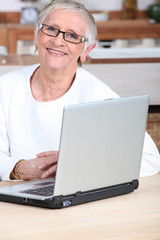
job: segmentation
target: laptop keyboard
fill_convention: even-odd
[[[45,197],[51,196],[53,195],[54,185],[54,184],[51,185],[43,187],[36,188],[34,189],[30,189],[22,191],[19,192],[23,193],[30,194],[41,196],[47,196]]]

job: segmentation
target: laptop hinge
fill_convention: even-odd
[[[76,192],[75,196],[76,194],[76,198],[77,197],[81,195],[81,191],[77,191],[79,192]]]

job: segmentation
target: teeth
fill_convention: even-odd
[[[57,51],[50,49],[48,49],[50,52],[58,54],[64,55],[65,53]]]

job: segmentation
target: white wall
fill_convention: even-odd
[[[122,6],[122,0],[77,0],[80,2],[84,4],[90,10],[113,10],[120,10]],[[0,0],[0,11],[20,11],[22,7],[27,5],[19,0]],[[138,4],[138,9],[141,10],[145,10],[148,6],[149,4],[154,3],[157,1],[155,0],[137,0]],[[50,0],[41,0],[39,1],[43,3],[42,4],[50,2]]]

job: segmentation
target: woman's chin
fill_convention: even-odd
[[[55,70],[59,70],[65,68],[67,65],[66,61],[65,61],[61,59],[53,58],[55,59],[50,59],[46,60],[46,65],[49,65],[47,66],[54,70],[55,68]]]

